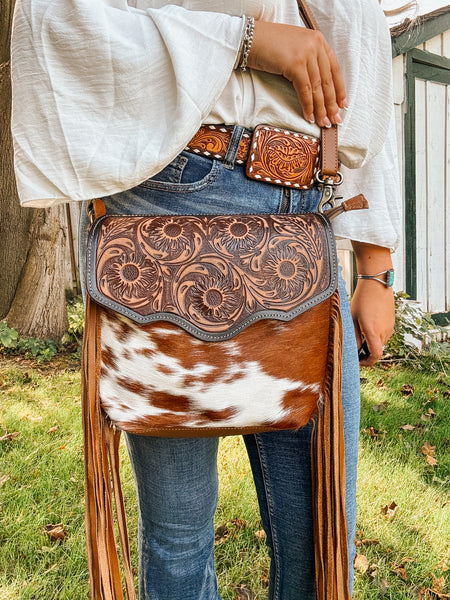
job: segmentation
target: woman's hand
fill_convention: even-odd
[[[394,295],[392,289],[386,287],[376,280],[359,279],[351,302],[351,310],[354,323],[358,349],[365,339],[370,355],[360,361],[360,366],[368,366],[373,364],[381,358],[384,346],[392,335],[395,322],[395,312]],[[389,249],[359,242],[353,242],[357,265],[358,273],[372,275],[391,268],[392,264]]]
[[[342,122],[338,109],[347,107],[346,92],[340,68],[335,55],[322,34],[318,31],[295,26],[259,21],[255,21],[253,41],[248,59],[248,67],[280,75],[292,82],[302,108],[304,119],[325,127]]]
[[[359,280],[351,301],[351,310],[354,323],[358,349],[365,339],[370,354],[359,361],[361,366],[371,366],[382,357],[384,346],[392,335],[395,321],[394,295],[391,288],[385,288],[379,282],[371,280]]]

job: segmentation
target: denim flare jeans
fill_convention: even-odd
[[[220,600],[214,564],[214,517],[218,494],[217,458],[218,438],[173,438],[151,437],[128,434],[126,439],[137,488],[139,508],[139,572],[140,600]],[[269,600],[314,600],[314,559],[310,451],[311,424],[297,431],[273,432],[244,436],[252,470],[271,559]],[[108,214],[202,214],[308,212],[316,209],[320,196],[319,190],[299,191],[250,180],[245,176],[243,167],[234,164],[233,147],[224,162],[184,152],[159,174],[132,189],[104,199]],[[356,475],[359,420],[359,368],[353,325],[342,279],[340,281],[344,329],[343,398],[346,457],[346,487],[349,534],[350,588],[353,580],[354,537],[356,524]],[[81,232],[87,229],[87,219],[83,214]],[[80,252],[85,252],[85,239],[80,240]]]

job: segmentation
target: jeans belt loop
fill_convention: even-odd
[[[234,165],[239,148],[240,143],[244,132],[244,127],[235,125],[233,129],[230,141],[223,163],[225,168],[232,170],[234,169]]]

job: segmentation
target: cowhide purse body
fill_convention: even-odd
[[[95,202],[97,215],[90,229],[88,243],[86,324],[83,355],[83,406],[87,487],[86,522],[93,599],[123,599],[115,536],[110,485],[113,481],[128,599],[135,599],[118,468],[118,445],[121,430],[146,435],[177,436],[212,436],[298,428],[315,419],[312,460],[313,468],[317,600],[348,600],[348,578],[343,429],[340,392],[342,337],[335,242],[328,217],[319,213],[268,215],[186,216],[107,216],[100,200]],[[340,212],[368,206],[361,195],[327,212],[331,217]]]
[[[121,430],[146,435],[175,436],[209,436],[300,428],[313,418],[312,457],[313,482],[317,600],[349,600],[344,451],[341,396],[342,340],[336,249],[329,220],[344,210],[367,208],[367,201],[360,195],[320,214],[174,216],[106,216],[103,202],[94,200],[88,242],[86,280],[87,296],[82,376],[86,479],[86,528],[92,600],[124,600],[115,538],[111,486],[114,491],[127,599],[135,600],[123,498],[120,485],[118,451]],[[322,133],[321,178],[324,205],[332,201],[338,171],[336,127]],[[315,22],[307,6],[299,0],[301,12],[310,27]]]

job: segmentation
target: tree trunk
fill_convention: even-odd
[[[63,248],[66,241],[66,235],[63,227],[64,221],[64,213],[62,207],[36,211],[32,221],[29,235],[31,242],[29,251],[11,307],[6,318],[8,325],[16,329],[21,335],[44,339],[51,338],[57,340],[61,339],[68,326],[65,301]]]
[[[0,319],[6,315],[13,299],[19,277],[25,261],[28,249],[28,233],[32,217],[32,210],[20,210],[13,175],[13,155],[10,128],[11,96],[9,52],[9,40],[13,3],[5,0],[1,0],[0,7],[1,28],[0,35],[0,197],[0,271],[1,275],[0,298]]]
[[[0,0],[0,241],[0,319],[6,317],[9,326],[16,328],[21,335],[28,335],[44,339],[59,339],[67,328],[67,318],[65,308],[64,277],[62,272],[65,236],[62,228],[65,222],[64,211],[60,208],[44,210],[25,209],[20,207],[14,179],[12,142],[10,131],[11,97],[10,72],[10,37],[14,0]]]

